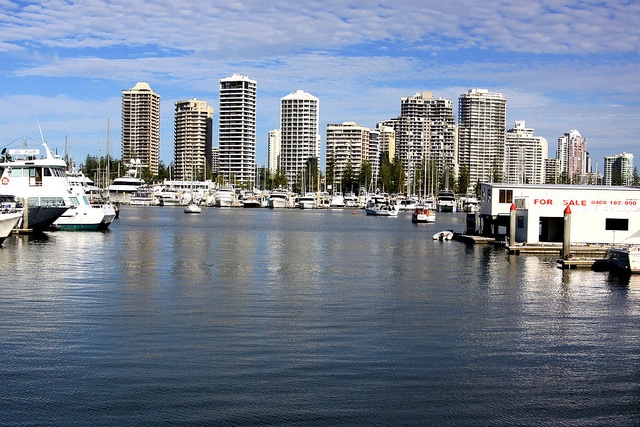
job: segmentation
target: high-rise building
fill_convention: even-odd
[[[505,174],[503,178],[503,183],[520,184],[541,184],[545,183],[545,162],[548,155],[548,143],[546,139],[542,137],[535,137],[533,128],[526,128],[525,121],[516,121],[514,128],[507,130],[505,144]]]
[[[206,179],[206,172],[211,171],[212,157],[212,133],[213,107],[208,105],[206,101],[202,101],[195,99],[176,102],[175,106],[174,129],[174,162],[175,178],[179,180],[199,180]]]
[[[280,167],[281,140],[281,133],[279,129],[275,129],[268,132],[268,164],[269,170],[272,175],[275,175]]]
[[[230,182],[234,181],[244,185],[253,185],[255,180],[256,124],[256,100],[257,82],[239,74],[235,74],[231,77],[220,80],[219,129],[219,152],[220,172],[226,180]]]
[[[633,154],[623,152],[617,155],[605,157],[604,184],[609,185],[629,186],[633,185],[634,158]]]
[[[395,155],[401,160],[407,176],[408,191],[413,192],[426,183],[423,178],[427,175],[425,170],[434,168],[441,177],[446,171],[451,173],[452,177],[457,174],[457,127],[453,110],[453,101],[442,98],[434,98],[432,92],[424,91],[414,95],[401,98],[401,112],[399,117],[383,123],[395,129]]]
[[[395,156],[396,138],[396,133],[394,127],[388,122],[380,122],[376,124],[376,129],[379,133],[379,144],[378,148],[380,155],[386,155],[389,162],[392,162]],[[379,165],[382,159],[380,158],[375,162]]]
[[[342,189],[344,191],[353,191],[349,188],[343,188],[344,178],[344,173],[349,167],[351,171],[351,178],[357,178],[360,173],[362,163],[365,161],[369,162],[371,153],[370,143],[371,137],[371,129],[358,125],[354,122],[345,122],[341,124],[328,124],[326,128],[326,156],[328,164],[333,164],[331,172],[333,176],[327,178],[334,183],[334,188]]]
[[[160,136],[160,96],[150,88],[149,84],[145,82],[138,82],[132,89],[122,91],[121,145],[122,155],[121,161],[125,164],[130,164],[136,168],[147,169],[151,175],[158,175]]]
[[[589,172],[588,165],[587,140],[581,136],[577,130],[570,130],[558,138],[558,143],[556,157],[558,164],[561,183],[577,184],[582,183],[582,177]]]
[[[478,181],[485,182],[493,182],[501,179],[504,172],[504,156],[506,125],[506,100],[502,94],[490,92],[486,89],[471,89],[466,93],[459,96],[458,156],[459,168],[466,168],[469,174],[469,183],[474,186]]]
[[[280,121],[281,143],[280,169],[287,175],[288,185],[292,185],[305,174],[311,161],[319,162],[320,152],[320,137],[318,132],[319,120],[319,100],[314,96],[301,90],[297,90],[281,99]]]

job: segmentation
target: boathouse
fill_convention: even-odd
[[[563,242],[566,214],[570,215],[570,240],[575,243],[594,244],[640,244],[640,188],[636,187],[577,185],[545,185],[490,183],[482,183],[481,188],[481,207],[477,221],[477,232],[481,235],[501,240],[510,235],[510,226],[515,223],[515,238],[517,243],[533,244]],[[512,220],[512,211],[515,211],[515,221]]]

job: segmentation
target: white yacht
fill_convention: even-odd
[[[22,212],[14,209],[2,209],[0,212],[0,247],[4,241],[11,233],[21,219],[22,217]]]
[[[390,216],[397,217],[399,212],[400,208],[399,204],[389,202],[384,198],[372,197],[365,208],[366,215],[373,216]]]
[[[341,192],[337,192],[332,195],[330,203],[330,208],[344,208],[345,206],[345,202],[343,194]]]
[[[288,194],[283,191],[272,191],[269,197],[268,203],[270,208],[286,208],[288,204]]]
[[[65,208],[63,213],[53,222],[53,227],[65,230],[92,230],[107,229],[116,215],[114,207],[109,204],[91,205],[82,185],[71,186],[67,178],[65,161],[51,153],[46,143],[43,141],[44,155],[40,155],[40,149],[19,149],[9,150],[9,156],[0,165],[2,190],[26,201],[28,205],[51,205]],[[34,227],[32,222],[28,227]]]
[[[447,189],[443,189],[438,193],[436,201],[437,207],[438,212],[454,212],[456,209],[456,200],[455,195],[452,190]]]
[[[145,181],[139,177],[136,169],[130,168],[124,176],[116,178],[113,181],[107,188],[110,200],[114,202],[125,204],[130,204],[132,195],[136,192],[139,187],[145,185]]]
[[[299,197],[298,202],[298,207],[301,209],[315,209],[318,207],[317,202],[317,195],[314,193],[307,193],[303,196]]]
[[[353,193],[348,193],[344,195],[344,206],[347,208],[359,208],[359,201],[357,196]]]
[[[218,207],[234,207],[236,204],[237,198],[235,190],[236,189],[232,186],[227,185],[222,187],[216,192],[215,201],[215,205]]]

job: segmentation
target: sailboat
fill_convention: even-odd
[[[189,202],[185,207],[184,209],[184,213],[191,214],[197,213],[201,213],[201,207],[196,203],[193,188],[193,171],[192,173],[192,177],[191,190],[190,195],[191,193],[191,198]],[[183,161],[184,163],[184,158]]]

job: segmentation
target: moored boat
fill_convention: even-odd
[[[612,269],[635,274],[640,274],[640,246],[636,245],[625,246],[615,246],[608,249],[606,257]]]
[[[193,201],[186,205],[184,209],[184,213],[191,214],[197,213],[201,213],[201,209],[199,205],[198,205]]]
[[[432,238],[435,240],[448,241],[453,239],[454,234],[452,230],[444,230],[434,234]]]
[[[373,200],[368,203],[365,209],[366,215],[373,216],[388,216],[397,217],[399,212],[399,205],[386,202],[378,202]]]
[[[40,156],[40,150],[27,148],[11,150],[0,165],[2,191],[15,196],[20,199],[25,200],[27,206],[53,206],[65,209],[51,224],[54,228],[68,230],[89,230],[106,229],[115,217],[115,209],[109,204],[91,205],[82,185],[72,186],[68,181],[65,161],[51,153],[47,144],[43,140],[44,156]],[[26,226],[36,232],[43,229],[36,229],[36,225],[29,217]],[[38,226],[43,227],[41,222]]]
[[[22,217],[22,212],[13,210],[11,211],[4,211],[0,212],[0,247],[5,239],[10,235],[12,231],[16,226]]]
[[[434,211],[423,206],[417,206],[414,210],[412,214],[412,223],[433,223],[436,219],[436,215]]]
[[[437,208],[438,212],[453,212],[456,208],[456,200],[455,195],[453,191],[448,189],[443,189],[438,193],[436,201]]]

